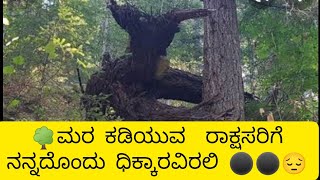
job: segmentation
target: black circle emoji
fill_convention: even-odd
[[[270,152],[265,152],[258,157],[257,162],[257,167],[258,169],[262,174],[269,175],[273,174],[278,170],[279,166],[279,161],[278,157],[274,154]]]
[[[250,172],[253,166],[253,161],[249,154],[242,152],[240,152],[233,155],[230,161],[230,166],[233,172],[239,175],[244,175]]]

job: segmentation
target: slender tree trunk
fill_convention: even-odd
[[[43,145],[42,146],[41,150],[46,150],[46,148],[45,144]]]
[[[213,114],[224,112],[229,109],[233,109],[231,113],[232,115],[229,119],[237,120],[244,119],[244,95],[241,64],[240,59],[240,45],[235,0],[204,0],[204,5],[206,9],[217,9],[214,13],[205,18],[204,34],[204,64],[203,77],[208,77],[203,80],[203,101],[209,101],[218,96],[222,97],[221,100],[216,102],[214,106],[210,107]]]

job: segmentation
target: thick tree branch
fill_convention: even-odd
[[[138,91],[141,89],[135,85],[130,85],[124,84],[118,81],[113,83],[107,82],[105,78],[108,73],[103,72],[93,76],[88,83],[86,91],[86,95],[112,94],[109,100],[111,105],[113,106],[118,114],[126,120],[205,120],[216,119],[214,120],[224,119],[228,117],[231,110],[217,115],[206,111],[203,107],[219,101],[220,97],[218,97],[208,102],[204,102],[199,104],[193,108],[189,109],[182,107],[173,107],[162,103],[157,101],[157,99],[149,96],[148,92],[144,91]],[[96,107],[102,107],[100,106],[93,106],[97,104],[93,102],[92,98],[87,98],[84,103],[88,113],[89,112]],[[101,111],[105,111],[102,108]],[[89,119],[93,118],[87,117]]]
[[[166,18],[171,19],[179,23],[185,20],[198,18],[207,16],[211,13],[215,11],[214,9],[192,9],[188,10],[176,10],[166,13],[168,14],[162,15]]]
[[[156,81],[156,98],[171,99],[176,100],[180,100],[184,101],[199,104],[202,100],[202,77],[200,76],[195,75],[191,73],[175,69],[170,68],[167,72],[162,79]]]
[[[105,112],[105,108],[109,102],[113,106],[119,115],[127,120],[170,120],[215,119],[223,119],[229,115],[229,111],[218,115],[216,115],[206,111],[203,107],[217,103],[221,97],[217,97],[206,102],[202,102],[202,77],[180,70],[170,68],[161,79],[154,80],[154,83],[149,84],[139,83],[133,83],[130,80],[130,62],[131,56],[124,57],[115,61],[109,61],[110,56],[105,56],[103,70],[93,75],[87,84],[85,95],[92,95],[111,94],[110,102],[103,100],[89,98],[85,98],[83,102],[86,106],[87,112],[91,109],[97,106],[97,101],[102,107],[101,112]],[[179,108],[170,106],[157,101],[160,98],[166,99],[179,100],[199,104],[191,109],[181,107]],[[245,92],[245,96],[247,100],[254,100],[254,95]],[[95,119],[91,117],[86,117],[89,119]]]

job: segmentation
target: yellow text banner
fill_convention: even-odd
[[[317,124],[313,122],[186,122],[179,122],[0,122],[0,179],[43,179],[47,180],[82,179],[137,179],[141,180],[154,179],[162,180],[179,179],[287,179],[293,180],[297,179],[312,180],[317,179],[319,166],[319,129]]]

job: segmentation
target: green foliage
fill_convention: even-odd
[[[258,10],[252,7],[248,7],[243,11],[240,23],[240,28],[242,43],[242,51],[245,74],[245,87],[247,91],[254,93],[265,100],[272,96],[277,99],[274,102],[264,103],[264,108],[271,107],[270,111],[274,112],[273,114],[277,116],[276,119],[282,120],[305,119],[309,120],[313,119],[317,119],[317,113],[311,103],[319,100],[316,98],[318,90],[318,29],[312,16],[307,15],[303,16],[299,14],[290,14],[290,12],[282,11],[271,9]],[[278,87],[280,92],[273,93],[272,87]],[[254,106],[247,105],[248,112]],[[306,96],[311,96],[312,93],[312,98]],[[254,111],[258,114],[258,111]]]
[[[16,108],[18,105],[19,107],[20,101],[16,99],[15,99],[13,100],[8,104],[7,108],[10,109]]]
[[[44,50],[47,54],[48,53],[49,56],[47,56],[51,59],[53,59],[57,57],[59,55],[57,55],[55,50],[56,46],[53,42],[54,41],[50,41],[44,48]]]
[[[100,23],[105,16],[104,1],[56,1],[48,1],[48,4],[44,5],[42,0],[38,0],[28,3],[21,3],[14,4],[14,8],[10,7],[10,3],[5,4],[4,9],[4,15],[11,24],[6,23],[4,42],[3,70],[4,78],[4,106],[9,107],[11,101],[17,98],[20,98],[20,107],[15,109],[16,113],[11,113],[13,118],[24,119],[82,119],[83,113],[79,107],[81,94],[80,94],[78,78],[76,72],[78,65],[81,69],[81,73],[84,83],[89,78],[90,74],[97,70],[102,52],[101,44],[96,42],[102,34],[100,30]],[[98,11],[99,15],[94,14]],[[9,110],[5,107],[4,111]]]
[[[40,128],[39,128],[35,131],[35,135],[34,135],[33,139],[41,145],[50,144],[53,142],[53,131],[49,129],[45,126],[44,126]]]
[[[86,102],[87,109],[86,113],[88,113],[85,115],[91,119],[102,121],[103,120],[121,120],[121,117],[117,116],[115,111],[110,104],[110,102],[108,99],[113,95],[109,94],[107,95],[105,94],[99,94],[98,96],[96,95],[86,95],[83,100]],[[102,112],[104,111],[105,113]]]
[[[25,62],[24,58],[22,56],[18,56],[14,58],[13,59],[13,64],[18,65],[23,65]]]
[[[5,66],[3,69],[3,74],[8,75],[10,75],[14,73],[15,71],[14,67],[11,65],[7,65],[9,66]]]

